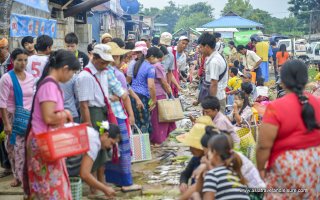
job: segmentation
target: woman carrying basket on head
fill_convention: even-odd
[[[46,132],[52,128],[56,128],[67,122],[72,121],[72,116],[69,111],[64,110],[63,95],[58,83],[59,82],[64,83],[71,79],[75,72],[80,69],[80,64],[73,53],[63,50],[58,50],[50,55],[49,60],[38,83],[31,114],[31,127],[30,132],[27,133],[26,148],[26,162],[24,178],[24,190],[30,199],[63,199],[65,200],[72,199],[69,179],[64,159],[61,159],[50,162],[45,161],[41,156],[39,147],[35,136]]]

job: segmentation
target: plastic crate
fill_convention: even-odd
[[[82,181],[80,177],[69,177],[71,187],[72,195],[72,199],[75,200],[81,200],[82,198]]]
[[[89,144],[87,130],[87,124],[81,124],[77,125],[71,127],[59,129],[42,134],[36,135],[37,143],[39,147],[41,154],[42,158],[47,161],[54,161],[61,158],[74,156],[89,151]]]

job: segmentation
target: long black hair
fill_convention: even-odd
[[[282,57],[284,57],[284,53],[288,50],[286,50],[286,45],[285,44],[281,44],[280,47],[280,49],[279,49],[282,53]]]
[[[163,57],[163,53],[161,52],[159,48],[155,47],[152,47],[148,49],[147,54],[145,57],[143,56],[135,63],[134,70],[134,77],[135,79],[137,75],[142,64],[145,60],[146,59],[151,57],[152,56],[156,58],[161,58]]]
[[[239,98],[243,100],[243,105],[239,113],[241,115],[243,111],[247,106],[251,106],[250,103],[249,97],[251,93],[253,90],[252,84],[247,82],[245,82],[241,84],[241,87],[242,91],[241,91],[237,94]]]
[[[316,120],[315,113],[315,111],[313,107],[309,102],[309,100],[307,96],[303,93],[305,86],[308,82],[308,69],[306,65],[306,64],[299,60],[292,60],[287,62],[282,66],[281,71],[281,80],[285,87],[296,94],[300,103],[302,106],[302,111],[301,116],[305,125],[309,132],[315,129],[319,129],[320,128],[319,124]]]
[[[55,51],[50,54],[48,61],[44,69],[41,77],[37,84],[37,89],[38,87],[40,82],[44,79],[49,75],[50,69],[58,69],[63,67],[66,65],[67,65],[69,70],[71,70],[75,71],[79,70],[81,65],[80,64],[78,60],[73,53],[66,50],[61,49],[56,51]]]
[[[223,162],[225,167],[226,167],[237,174],[242,184],[246,184],[246,180],[242,174],[241,169],[242,165],[242,161],[239,155],[233,151],[233,142],[231,136],[230,136],[226,134],[217,134],[219,135],[214,135],[209,141],[209,142],[208,146],[211,152],[215,151],[220,157]]]

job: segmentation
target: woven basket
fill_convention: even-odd
[[[75,200],[81,200],[82,198],[82,181],[80,177],[69,177],[71,187],[72,195],[72,199]]]

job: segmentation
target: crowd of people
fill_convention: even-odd
[[[158,100],[178,98],[181,91],[183,82],[198,82],[198,99],[192,104],[201,106],[203,115],[196,119],[190,116],[193,126],[188,133],[178,136],[177,140],[189,147],[193,156],[186,168],[181,174],[180,185],[181,199],[316,199],[320,197],[318,165],[320,154],[318,135],[320,126],[320,109],[318,97],[303,91],[308,83],[308,67],[300,61],[291,58],[284,44],[278,49],[276,44],[263,41],[253,37],[247,46],[236,46],[234,41],[229,41],[227,54],[220,33],[204,33],[198,38],[196,47],[190,51],[191,42],[188,37],[182,36],[177,39],[177,44],[173,46],[173,36],[165,31],[155,44],[149,36],[141,36],[140,41],[136,41],[136,35],[128,35],[126,42],[120,38],[114,38],[108,33],[101,35],[101,43],[89,44],[86,53],[78,49],[79,39],[75,33],[68,33],[65,37],[65,49],[54,50],[54,40],[45,34],[35,38],[29,36],[21,39],[21,47],[9,52],[9,41],[5,38],[0,38],[0,96],[1,128],[6,136],[0,147],[1,166],[4,170],[0,178],[13,174],[12,187],[23,186],[26,196],[32,199],[72,199],[69,177],[80,176],[91,188],[92,196],[99,190],[108,197],[116,196],[116,191],[108,184],[113,184],[125,192],[141,190],[143,186],[134,184],[132,176],[130,137],[136,131],[130,127],[136,125],[141,132],[150,134],[150,140],[152,148],[159,148],[167,140],[170,133],[177,128],[175,122],[159,122]],[[87,123],[90,149],[85,154],[49,162],[42,157],[37,136],[50,130],[60,128],[68,122]],[[269,62],[273,63],[275,77],[287,95],[276,100],[269,99],[269,88],[263,84],[269,81]],[[243,151],[244,144],[249,136],[254,138],[255,157],[249,156],[249,150]],[[264,115],[259,114],[255,107],[255,105],[267,105]],[[256,128],[245,137],[238,133],[252,127]],[[262,192],[273,188],[274,192]]]

